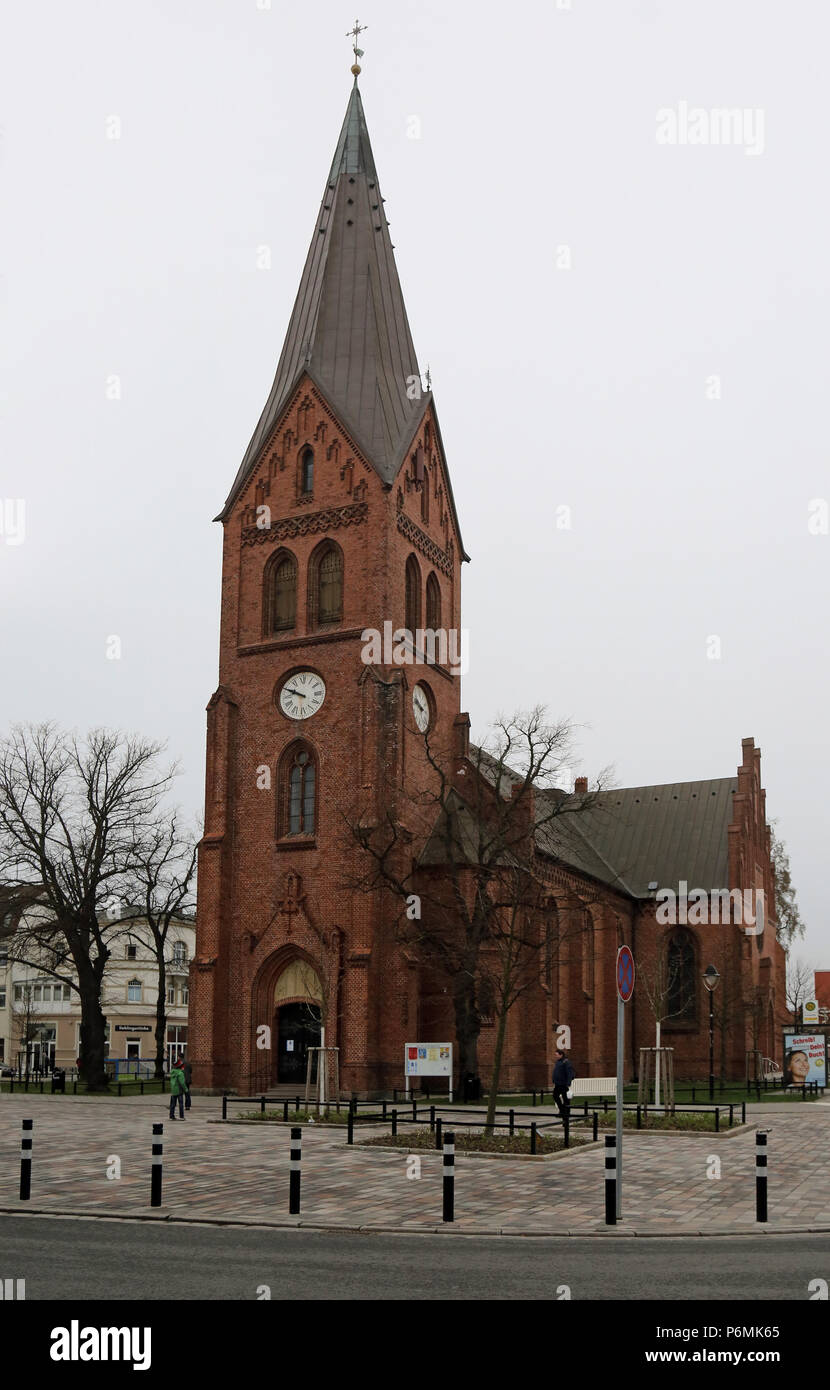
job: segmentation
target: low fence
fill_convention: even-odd
[[[8,1085],[9,1093],[14,1094],[16,1090],[23,1093],[56,1094],[66,1094],[68,1090],[74,1095],[78,1094],[79,1077],[77,1072],[70,1082],[65,1073],[58,1072],[43,1076],[39,1079],[11,1077],[0,1079],[0,1083],[4,1087]],[[154,1094],[165,1093],[169,1085],[169,1078],[164,1076],[160,1078],[143,1078],[110,1080],[109,1094],[115,1093],[119,1096],[141,1094]]]

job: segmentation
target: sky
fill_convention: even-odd
[[[463,620],[471,646],[462,702],[480,736],[494,716],[541,703],[578,724],[579,768],[590,777],[611,763],[619,786],[734,776],[744,736],[760,745],[768,812],[787,848],[807,934],[795,954],[830,968],[830,933],[823,880],[828,840],[828,497],[827,384],[828,228],[826,59],[830,21],[826,0],[519,0],[508,9],[492,0],[373,0],[363,11],[361,90],[419,362],[430,369],[469,563],[463,571]],[[352,13],[328,0],[301,8],[276,0],[43,0],[4,7],[0,51],[0,583],[2,587],[0,723],[48,719],[82,730],[102,724],[162,739],[181,769],[176,797],[195,816],[203,802],[205,706],[217,683],[222,506],[270,388],[350,90]]]

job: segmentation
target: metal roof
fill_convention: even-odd
[[[676,890],[683,879],[689,887],[707,890],[728,888],[728,828],[733,818],[733,794],[738,790],[737,777],[613,790],[603,793],[597,804],[581,813],[556,818],[545,830],[545,842],[538,845],[541,850],[600,880],[617,885],[635,898],[648,898],[650,881]]]
[[[395,261],[360,94],[355,80],[272,389],[225,504],[223,517],[245,483],[263,447],[304,372],[308,373],[386,485],[393,483],[430,397],[407,398],[407,378],[420,376]]]

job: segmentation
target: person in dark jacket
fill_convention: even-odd
[[[567,1093],[575,1076],[574,1068],[564,1051],[557,1049],[556,1060],[553,1070],[553,1097],[561,1117],[565,1119],[569,1105]]]
[[[185,1101],[184,1102],[186,1110],[190,1110],[191,1106],[192,1065],[183,1052],[179,1060],[179,1064],[184,1073],[186,1085]]]

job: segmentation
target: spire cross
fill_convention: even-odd
[[[357,47],[357,41],[360,34],[366,30],[369,26],[361,26],[358,19],[356,19],[354,27],[351,31],[347,31],[346,37],[353,37],[353,50],[355,58],[355,63],[357,63],[358,58],[363,56],[363,52]]]

